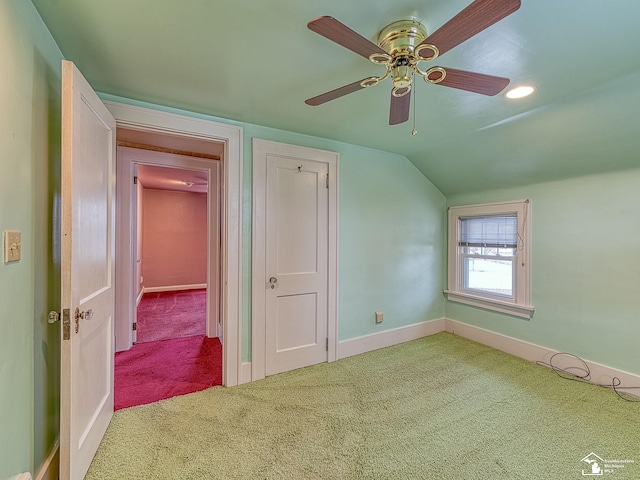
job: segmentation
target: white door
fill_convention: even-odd
[[[61,302],[62,310],[60,474],[60,479],[83,479],[113,414],[114,304],[114,279],[115,121],[73,63],[64,60],[62,82],[62,155],[61,218]]]
[[[257,278],[253,287],[264,291],[264,375],[270,375],[326,361],[330,358],[329,347],[331,335],[333,348],[335,341],[335,314],[334,296],[335,290],[335,190],[330,189],[330,170],[335,170],[336,155],[332,153],[266,142],[267,149],[258,161],[262,164],[254,181],[263,183],[259,188],[254,188],[256,199],[256,217],[261,219],[254,241],[254,252],[261,251],[257,256],[265,266],[256,270],[253,275],[264,275],[262,279]],[[260,150],[254,141],[254,153]],[[260,354],[260,349],[256,349],[256,359]],[[259,301],[255,308],[262,308]],[[327,153],[333,162],[326,159]]]

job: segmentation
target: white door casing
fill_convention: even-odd
[[[243,131],[242,127],[220,123],[204,119],[106,100],[104,103],[116,119],[118,127],[152,133],[159,133],[224,143],[222,188],[221,251],[222,285],[221,312],[224,329],[223,372],[223,384],[228,387],[251,380],[246,377],[241,377],[242,345],[242,187],[242,145]],[[128,276],[127,265],[123,265],[119,254],[117,260],[117,298],[121,298],[118,292],[129,291],[123,286]],[[117,301],[117,316],[126,315],[127,303],[122,301]],[[118,219],[117,229],[127,228]]]
[[[207,259],[207,309],[206,334],[210,337],[218,336],[222,329],[218,327],[220,312],[220,189],[220,161],[120,146],[117,149],[117,214],[119,230],[117,235],[118,257],[117,262],[123,272],[117,277],[121,282],[117,288],[123,314],[116,316],[116,351],[123,351],[129,349],[135,340],[135,332],[132,327],[136,312],[136,281],[139,277],[137,266],[137,244],[136,240],[137,210],[136,193],[138,185],[133,183],[137,165],[142,164],[204,171],[208,174],[207,220],[208,226]]]
[[[252,304],[252,380],[269,375],[313,364],[336,359],[337,295],[337,153],[254,139],[253,146],[254,214]]]
[[[61,304],[62,308],[61,377],[60,478],[73,480],[83,479],[113,414],[114,406],[113,385],[114,335],[115,227],[115,120],[71,61],[62,61],[62,157],[61,214]]]

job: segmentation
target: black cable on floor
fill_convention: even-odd
[[[640,402],[640,398],[619,390],[640,389],[640,386],[625,387],[621,387],[622,381],[617,377],[613,377],[611,385],[605,384],[600,384],[591,382],[591,373],[589,367],[586,362],[576,355],[564,352],[558,352],[551,356],[548,363],[541,361],[535,361],[538,365],[550,367],[558,376],[564,379],[586,383],[613,390],[622,400],[633,403]],[[562,368],[553,362],[559,356],[569,357],[578,363],[578,365]]]

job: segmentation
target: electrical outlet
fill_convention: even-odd
[[[383,312],[379,311],[376,311],[375,314],[375,322],[378,323],[382,323],[383,321]]]
[[[21,258],[21,232],[19,231],[8,230],[4,232],[4,262],[7,263],[19,261]]]

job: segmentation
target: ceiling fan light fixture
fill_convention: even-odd
[[[532,85],[520,85],[522,86],[515,87],[509,90],[505,93],[505,97],[511,99],[518,99],[523,98],[529,96],[534,93],[538,89]]]
[[[412,82],[412,78],[414,70],[408,61],[403,61],[403,59],[399,59],[395,67],[392,68],[392,78],[393,86],[398,89],[404,89],[410,86]]]

